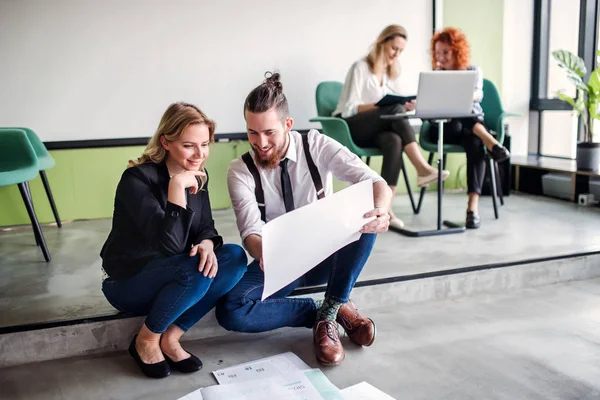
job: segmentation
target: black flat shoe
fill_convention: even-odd
[[[145,375],[152,378],[164,378],[170,375],[171,370],[167,361],[162,361],[157,363],[149,364],[143,362],[140,357],[135,346],[137,335],[135,335],[129,347],[129,353],[134,359]]]
[[[510,158],[510,152],[503,146],[496,144],[492,149],[490,153],[491,157],[497,162],[500,163]]]
[[[479,215],[475,213],[472,211],[467,211],[466,223],[465,225],[467,229],[477,229],[480,227],[481,223]]]
[[[197,357],[190,353],[190,357],[183,360],[177,362],[172,360],[164,353],[163,354],[165,358],[171,367],[183,373],[192,373],[200,370],[203,366],[201,360]]]

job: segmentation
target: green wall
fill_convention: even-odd
[[[484,77],[493,81],[501,91],[502,85],[502,64],[503,40],[504,0],[443,0],[443,23],[444,27],[452,26],[460,29],[466,34],[471,46],[471,62],[483,69]]]
[[[140,156],[144,146],[50,151],[56,162],[56,166],[47,173],[62,221],[86,219],[107,218],[112,216],[115,189],[128,160]],[[229,208],[231,204],[226,187],[226,173],[229,162],[249,149],[248,143],[244,141],[212,144],[210,157],[207,162],[207,168],[211,176],[209,188],[211,195],[211,202],[214,209]],[[9,187],[0,187],[0,226],[9,226],[29,224],[29,219],[16,185]],[[41,180],[39,176],[30,183],[34,205],[39,219],[43,224],[54,220]],[[449,155],[448,167],[453,171],[446,188],[465,187],[464,171],[465,160],[463,155]],[[411,179],[411,185],[416,189],[416,172],[410,163],[407,168]],[[372,167],[379,172],[381,166],[381,157],[373,157]],[[404,180],[400,178],[398,192],[405,192]],[[336,190],[345,186],[342,182],[335,182]],[[411,207],[407,201],[406,207]]]

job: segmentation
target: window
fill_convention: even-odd
[[[578,55],[579,35],[579,24],[580,10],[579,3],[574,0],[551,0],[550,5],[548,71],[547,98],[557,98],[556,93],[560,90],[573,97],[577,94],[573,83],[568,79],[564,70],[559,67],[557,62],[552,56],[552,51],[564,49]]]
[[[570,106],[557,98],[557,92],[562,90],[565,94],[575,97],[576,89],[565,73],[558,65],[552,56],[553,51],[561,49],[569,50],[583,58],[589,72],[596,66],[596,51],[598,30],[599,0],[534,0],[534,36],[532,78],[530,109],[537,120],[530,125],[536,129],[530,129],[529,154],[575,159],[580,120],[574,117]],[[596,136],[600,127],[596,126]]]

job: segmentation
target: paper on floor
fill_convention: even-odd
[[[213,374],[219,384],[226,384],[249,381],[279,376],[285,376],[290,373],[294,373],[298,371],[310,369],[310,367],[292,352],[287,352],[253,361],[214,371]]]
[[[325,376],[319,369],[300,371],[291,371],[284,376],[275,376],[267,378],[222,385],[216,385],[200,389],[187,395],[179,400],[305,400],[344,400],[343,395]]]
[[[265,279],[262,301],[306,273],[339,249],[359,239],[362,226],[369,221],[362,216],[373,209],[373,186],[371,180],[358,183],[306,206],[302,207],[268,222],[262,229],[262,244]]]
[[[362,382],[342,390],[341,392],[344,396],[344,400],[396,400],[390,396],[366,382]]]

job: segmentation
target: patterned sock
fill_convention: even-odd
[[[325,319],[326,320],[335,321],[336,319],[339,308],[344,304],[336,301],[326,297],[317,312],[317,320]]]
[[[324,300],[320,299],[321,300],[315,300],[315,304],[317,309],[319,309],[322,305]]]

